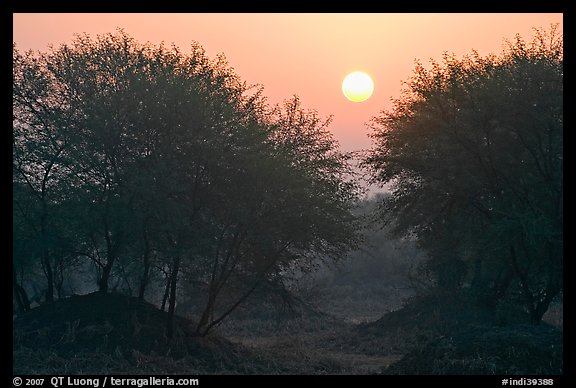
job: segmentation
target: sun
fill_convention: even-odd
[[[374,84],[370,76],[363,72],[357,71],[349,74],[345,77],[342,83],[342,89],[343,93],[348,100],[355,102],[361,102],[367,100],[372,94],[374,90]]]

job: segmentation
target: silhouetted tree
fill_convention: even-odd
[[[562,38],[553,26],[548,33],[537,29],[534,41],[526,43],[518,36],[500,56],[480,57],[477,53],[458,59],[445,53],[443,63],[433,63],[429,70],[418,64],[402,98],[398,99],[392,111],[383,113],[374,119],[374,147],[366,161],[376,182],[393,184],[393,195],[386,204],[398,234],[413,233],[430,257],[427,266],[435,275],[438,286],[453,290],[468,284],[486,302],[493,305],[502,297],[515,298],[519,295],[533,322],[540,321],[550,302],[562,289],[563,199],[563,55]]]
[[[14,225],[18,224],[17,230],[23,233],[15,236],[16,244],[22,244],[20,237],[27,236],[28,242],[36,247],[36,252],[27,252],[38,257],[47,282],[45,297],[46,302],[52,302],[54,298],[54,256],[58,246],[59,232],[55,226],[57,215],[55,205],[62,201],[68,186],[67,155],[69,151],[67,92],[59,88],[43,64],[43,57],[37,58],[30,52],[22,55],[14,47],[13,52],[13,188]],[[23,257],[14,257],[16,261]]]
[[[86,34],[45,54],[25,57],[50,87],[38,86],[38,90],[57,102],[43,110],[15,109],[15,171],[21,176],[13,182],[40,197],[35,206],[42,209],[42,192],[35,188],[45,179],[59,179],[60,195],[45,199],[68,223],[54,223],[67,239],[59,257],[86,257],[97,267],[99,291],[107,292],[116,267],[129,290],[131,279],[138,279],[138,296],[143,299],[152,271],[160,267],[166,276],[166,292],[162,305],[168,309],[167,336],[171,336],[179,282],[183,279],[205,285],[206,304],[196,331],[202,336],[228,316],[259,284],[280,273],[283,267],[295,261],[305,266],[315,254],[336,259],[356,243],[355,219],[350,212],[356,188],[345,180],[348,156],[338,151],[337,144],[315,112],[305,112],[295,97],[284,109],[269,109],[259,90],[253,91],[234,74],[222,55],[211,61],[196,43],[186,55],[174,47],[140,45],[121,31],[92,39]],[[24,97],[15,94],[15,101],[26,101],[30,93],[15,67],[15,88]],[[42,131],[52,131],[62,140],[60,148],[40,143]],[[21,148],[32,153],[44,169],[21,167],[32,159]],[[51,161],[60,161],[61,171],[46,173]],[[46,130],[41,121],[45,115],[53,120]],[[36,125],[19,125],[29,115]],[[45,173],[31,180],[26,172]],[[23,58],[15,51],[15,63]]]
[[[351,212],[355,190],[354,186],[344,180],[344,174],[348,171],[347,156],[338,150],[338,145],[327,130],[330,120],[321,121],[315,112],[302,110],[299,99],[295,97],[272,111],[263,124],[254,119],[250,132],[254,139],[244,138],[242,148],[226,152],[231,159],[225,170],[215,174],[215,183],[220,189],[214,198],[219,204],[210,210],[211,235],[216,236],[216,248],[203,254],[209,276],[207,301],[197,328],[198,334],[204,334],[217,325],[261,285],[272,280],[293,263],[297,263],[301,268],[311,267],[318,257],[336,260],[355,246],[358,239],[357,223]],[[225,305],[217,306],[217,299],[227,288],[231,289]]]

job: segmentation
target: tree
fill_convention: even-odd
[[[62,257],[87,257],[97,270],[97,284],[100,291],[108,293],[111,279],[119,276],[131,290],[130,281],[138,279],[138,296],[143,300],[152,271],[160,269],[166,280],[163,308],[167,306],[167,335],[171,338],[176,302],[183,280],[200,286],[195,292],[205,292],[206,300],[196,331],[202,336],[221,322],[260,285],[279,275],[287,265],[309,265],[312,255],[335,259],[357,243],[356,220],[350,212],[356,195],[355,186],[345,180],[348,156],[340,152],[327,127],[329,121],[321,121],[315,112],[302,109],[296,97],[283,108],[268,108],[260,90],[248,87],[231,69],[222,55],[211,61],[198,44],[193,44],[188,55],[175,48],[139,44],[121,31],[92,39],[86,35],[78,36],[73,42],[36,57],[30,54],[27,60],[50,88],[40,87],[53,99],[62,98],[44,111],[24,111],[33,119],[39,121],[46,115],[55,121],[49,128],[61,139],[63,148],[57,159],[52,148],[39,152],[37,165],[48,166],[51,160],[59,161],[57,193],[45,201],[60,217],[51,224],[67,238],[67,244],[58,243]],[[23,109],[15,109],[15,149],[43,150],[39,135],[47,131],[42,125],[19,126]],[[23,87],[23,77],[15,75],[15,90],[23,90],[22,97],[15,95],[15,101],[30,98],[31,91]],[[20,180],[14,179],[14,187],[21,188]],[[17,172],[27,172],[15,162]]]
[[[47,282],[45,298],[48,303],[54,301],[54,256],[58,238],[58,232],[54,222],[57,216],[53,205],[60,200],[67,185],[68,176],[66,157],[69,146],[67,127],[69,120],[66,99],[66,91],[58,88],[42,63],[42,59],[34,57],[31,52],[21,55],[14,46],[13,53],[13,181],[14,191],[13,206],[16,213],[14,223],[21,222],[16,230],[27,231],[16,237],[16,245],[23,243],[18,238],[24,235],[32,237],[28,242],[33,244],[38,248],[33,254],[39,257],[41,266]],[[24,258],[16,256],[15,262]]]
[[[397,234],[413,233],[429,255],[428,267],[435,275],[438,286],[454,290],[468,284],[484,301],[493,306],[502,298],[521,298],[533,322],[539,322],[551,301],[562,289],[562,229],[563,153],[563,59],[562,38],[553,26],[549,32],[537,31],[534,39],[529,45],[518,36],[499,57],[492,55],[482,58],[477,53],[458,59],[445,53],[442,64],[434,63],[429,71],[418,63],[403,97],[396,101],[393,111],[383,113],[374,119],[374,147],[365,162],[372,172],[374,181],[393,184],[393,195],[386,205]]]
[[[218,205],[209,210],[210,236],[217,236],[215,249],[208,244],[209,251],[202,255],[206,264],[208,296],[197,330],[198,334],[205,334],[225,318],[260,286],[278,280],[282,272],[292,265],[308,270],[316,263],[315,259],[338,260],[358,243],[358,223],[351,213],[356,187],[342,178],[349,169],[347,163],[348,156],[338,151],[338,145],[327,130],[330,120],[322,121],[314,111],[307,111],[302,108],[298,98],[294,97],[270,112],[262,124],[256,120],[251,123],[250,137],[241,142],[242,148],[225,153],[230,159],[224,167],[228,170],[214,173],[214,185],[220,188],[214,198]],[[228,294],[223,305],[218,307],[218,297],[224,294]]]

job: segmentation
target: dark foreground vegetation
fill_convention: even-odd
[[[248,304],[243,313],[250,312],[249,318],[243,314],[230,320],[227,326],[207,336],[200,337],[194,332],[196,322],[176,316],[173,339],[167,338],[165,328],[167,313],[137,298],[111,293],[95,293],[82,296],[74,296],[35,308],[14,320],[13,359],[16,374],[276,374],[516,374],[520,375],[562,374],[562,331],[546,323],[539,325],[520,324],[500,326],[487,323],[446,322],[437,307],[443,304],[430,304],[430,299],[416,300],[374,322],[355,325],[311,308],[287,311]],[[456,307],[446,315],[450,320],[456,313]],[[267,318],[262,311],[270,313]]]
[[[419,65],[393,110],[373,118],[374,147],[362,156],[362,165],[375,183],[386,184],[391,191],[362,201],[358,183],[352,177],[351,154],[342,153],[327,128],[330,122],[301,107],[296,96],[281,106],[269,106],[259,89],[245,86],[221,57],[210,61],[196,43],[187,55],[174,48],[140,44],[121,32],[97,37],[79,36],[73,43],[40,54],[13,52],[13,373],[300,374],[563,374],[563,43],[554,26],[547,32],[537,30],[532,43],[518,37],[498,56],[481,57],[475,54],[459,59],[449,55],[428,70]]]

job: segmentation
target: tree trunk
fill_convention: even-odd
[[[531,323],[535,325],[536,325],[540,324],[544,315],[548,310],[550,304],[553,298],[545,298],[545,300],[538,303],[536,307],[531,312]]]
[[[277,251],[268,264],[256,277],[252,285],[247,292],[240,296],[237,301],[233,304],[216,319],[209,316],[213,314],[213,309],[209,311],[208,320],[203,326],[203,327],[199,324],[196,330],[196,335],[204,336],[208,334],[211,329],[217,326],[253,293],[256,289],[264,280],[266,276],[272,267],[277,261],[279,257],[290,245],[292,241],[288,241]],[[212,295],[216,298],[217,292]],[[220,287],[222,287],[221,283]]]
[[[120,243],[121,239],[122,232],[121,228],[114,240],[112,239],[107,217],[108,214],[105,214],[103,222],[104,222],[104,235],[106,243],[106,249],[107,253],[106,262],[105,266],[102,269],[102,274],[100,278],[98,283],[99,291],[104,293],[108,292],[109,286],[109,282],[112,269],[116,259],[119,254]],[[107,213],[109,203],[106,201]]]
[[[140,300],[144,300],[145,293],[147,285],[149,280],[150,268],[150,263],[146,260],[145,259],[143,273],[139,288],[138,299]]]
[[[149,242],[146,229],[146,224],[145,222],[143,233],[144,246],[143,261],[143,272],[140,284],[138,298],[140,300],[144,300],[145,291],[149,281],[150,273],[150,265],[151,267],[150,259],[150,255]]]
[[[47,240],[47,208],[43,193],[42,198],[42,212],[40,218],[40,233],[42,245],[41,256],[41,264],[47,279],[47,285],[46,296],[45,303],[52,303],[54,300],[54,281],[53,270],[50,262],[50,258]]]
[[[168,313],[167,328],[167,334],[168,338],[173,338],[173,331],[174,327],[173,326],[176,298],[177,278],[178,276],[180,259],[175,257],[173,269],[170,280],[170,293]]]
[[[256,289],[260,285],[262,278],[256,281],[252,286],[245,294],[241,295],[239,299],[221,315],[216,319],[211,319],[211,321],[202,327],[199,325],[196,331],[196,334],[203,336],[207,335],[211,329],[218,325],[231,313],[251,295]]]
[[[537,315],[534,300],[534,295],[531,290],[528,283],[528,278],[523,272],[519,265],[516,254],[516,251],[513,246],[510,246],[510,255],[512,267],[516,276],[518,277],[520,284],[521,295],[523,296],[525,302],[525,306],[528,310],[532,321],[534,322],[536,315]]]
[[[213,314],[213,311],[216,300],[216,296],[214,292],[211,291],[209,294],[207,303],[196,329],[196,334],[202,335],[204,331],[207,327],[209,323],[210,318]]]
[[[30,302],[26,292],[24,288],[18,283],[15,269],[13,267],[13,288],[14,296],[16,300],[18,307],[19,312],[26,312],[30,310]]]
[[[60,255],[57,261],[55,268],[55,278],[54,282],[57,296],[58,296],[58,299],[62,299],[63,297],[64,272],[64,258]]]
[[[166,285],[164,294],[161,307],[161,311],[165,311],[166,303],[167,303],[170,292],[170,283],[171,278],[168,276],[166,276]]]
[[[537,300],[537,302],[531,316],[533,323],[537,324],[541,322],[544,315],[548,310],[550,305],[554,299],[563,290],[563,256],[561,244],[555,244],[550,241],[547,244],[548,255],[550,264],[548,270],[549,272],[545,290]]]
[[[113,258],[109,258],[105,266],[103,267],[101,276],[98,283],[99,289],[100,292],[107,293],[109,288],[109,282],[111,271],[113,266],[114,260]]]
[[[42,255],[42,264],[47,281],[47,285],[45,301],[47,303],[52,303],[54,300],[54,279],[53,270],[50,261],[49,253],[47,248],[43,248]]]
[[[557,282],[553,282],[552,284],[548,284],[543,298],[539,300],[534,309],[531,313],[531,319],[533,324],[538,324],[541,322],[544,315],[548,310],[551,303],[557,295],[561,292],[562,288],[561,284]]]

